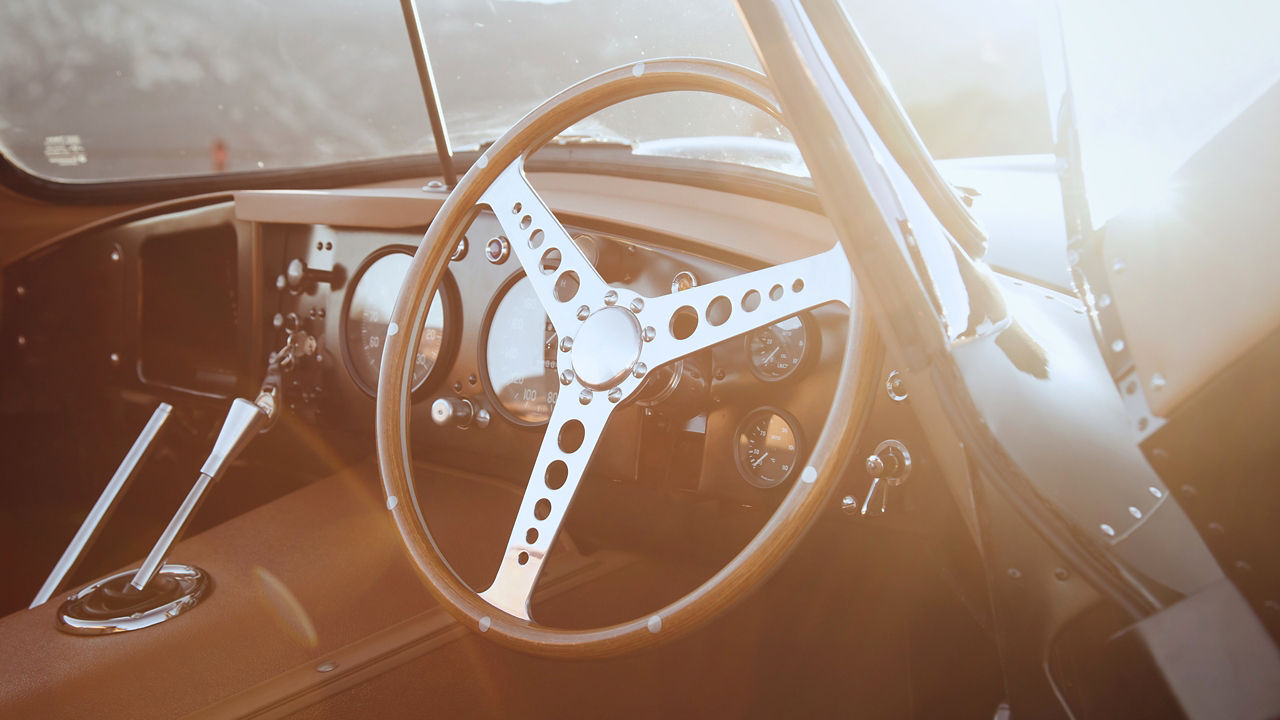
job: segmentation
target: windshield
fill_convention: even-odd
[[[135,179],[302,167],[435,152],[402,16],[396,0],[225,0],[215,3],[172,0],[10,0],[0,6],[0,152],[28,172],[60,181]],[[565,87],[598,71],[636,60],[673,55],[707,56],[760,68],[731,1],[632,0],[425,0],[419,4],[452,145],[461,150],[494,138],[532,108]],[[845,0],[850,12],[935,157],[959,157],[1048,151],[1048,129],[1032,17],[1002,0],[976,0],[959,7],[947,0],[920,0],[908,8],[865,0]],[[803,165],[786,161],[789,137],[759,112],[728,100],[682,94],[631,101],[572,127],[571,133],[634,143],[640,153],[712,157],[803,173]],[[688,143],[675,138],[751,138],[747,143]]]

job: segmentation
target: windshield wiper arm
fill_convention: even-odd
[[[444,183],[451,190],[457,183],[457,176],[453,164],[453,156],[443,118],[442,110],[434,76],[425,44],[420,17],[414,0],[401,0],[401,6],[409,36],[418,75],[431,125]]]

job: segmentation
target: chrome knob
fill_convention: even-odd
[[[467,427],[471,422],[475,414],[474,407],[468,400],[460,398],[440,397],[433,402],[430,409],[431,418],[434,423],[443,427],[451,425],[462,428]]]

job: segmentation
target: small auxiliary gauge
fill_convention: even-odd
[[[804,362],[809,343],[805,322],[797,315],[749,332],[746,336],[746,349],[752,373],[762,380],[770,382],[777,382],[793,376]]]
[[[794,475],[803,451],[798,424],[790,414],[778,409],[763,407],[748,414],[736,431],[734,438],[735,459],[739,470],[748,483],[760,488],[767,489],[778,486]]]

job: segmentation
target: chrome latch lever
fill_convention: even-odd
[[[891,488],[901,487],[909,475],[911,468],[911,457],[905,445],[899,441],[890,439],[882,442],[876,447],[875,452],[865,460],[865,470],[873,478],[860,512],[863,517],[867,515],[878,492],[879,496],[879,514],[885,514],[889,507],[888,499]]]

